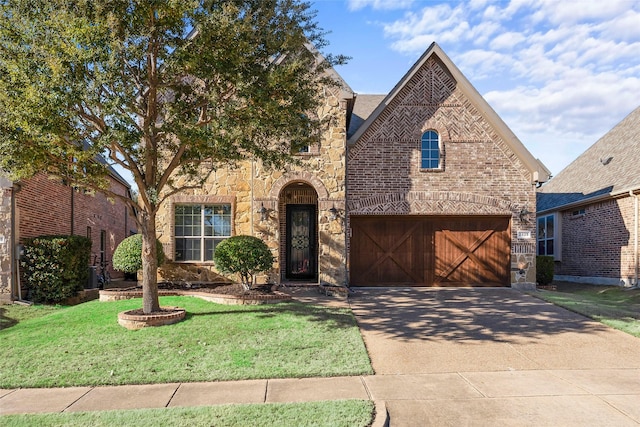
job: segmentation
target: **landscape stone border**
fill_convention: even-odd
[[[118,323],[127,329],[132,330],[137,330],[146,327],[152,327],[170,325],[182,321],[186,316],[186,310],[179,307],[160,307],[164,312],[149,314],[141,314],[139,309],[129,310],[118,313]]]
[[[249,295],[239,295],[217,294],[192,290],[158,290],[159,296],[192,296],[200,298],[204,300],[220,304],[233,305],[254,305],[274,303],[293,300],[291,296],[285,293],[277,292],[272,294],[258,295],[251,294]],[[101,290],[99,300],[102,302],[106,302],[138,298],[142,298],[142,290]]]

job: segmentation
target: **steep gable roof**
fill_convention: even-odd
[[[640,107],[638,107],[545,185],[538,191],[538,211],[543,212],[608,197],[612,197],[640,189]]]
[[[533,157],[522,143],[495,112],[438,45],[434,42],[403,77],[359,127],[353,128],[348,140],[348,145],[353,146],[358,140],[385,110],[413,77],[433,55],[440,60],[461,90],[473,105],[494,128],[498,134],[531,173],[531,182],[546,182],[550,176],[550,172],[540,161]],[[359,95],[356,99],[356,106],[358,103],[357,99],[363,95]]]

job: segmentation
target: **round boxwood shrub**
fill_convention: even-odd
[[[136,234],[124,239],[118,246],[114,252],[112,261],[114,269],[128,273],[135,273],[142,268],[142,234]],[[164,254],[162,244],[156,239],[157,251],[157,262],[159,267],[164,261]]]
[[[242,235],[238,235],[224,240],[216,246],[214,254],[214,261],[217,268],[221,273],[240,274],[242,285],[246,290],[250,290],[253,282],[253,278],[255,274],[267,271],[272,268],[274,258],[269,248],[261,239],[252,236]]]
[[[554,256],[536,256],[536,280],[539,285],[545,286],[551,284],[553,280],[554,272]]]

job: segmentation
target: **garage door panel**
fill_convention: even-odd
[[[407,217],[352,217],[351,262],[351,285],[359,286],[507,286],[509,282],[510,254],[509,217]]]

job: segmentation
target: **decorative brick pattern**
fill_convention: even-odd
[[[535,244],[533,238],[529,241],[518,240],[517,231],[528,231],[535,237],[535,221],[520,221],[519,212],[524,208],[535,212],[535,194],[529,171],[492,125],[465,94],[437,56],[433,55],[413,75],[385,109],[348,151],[348,212],[357,215],[511,215],[512,251],[512,282],[535,282]],[[440,134],[444,169],[436,172],[421,169],[420,141],[422,133],[432,128]]]

